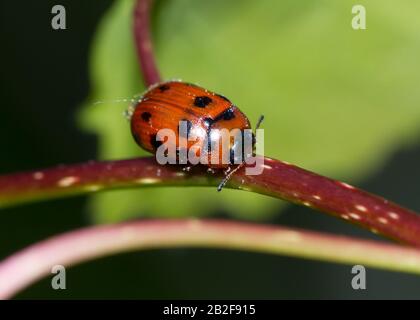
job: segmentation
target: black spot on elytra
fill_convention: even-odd
[[[195,98],[194,102],[194,106],[201,108],[204,108],[212,102],[212,99],[210,97],[206,96],[199,96]]]
[[[149,122],[152,115],[150,115],[152,114],[148,112],[144,112],[141,114],[141,118],[144,120],[142,121]]]
[[[230,102],[230,100],[224,96],[220,94],[217,94],[215,95],[222,99],[228,102]]]
[[[171,88],[167,85],[165,84],[160,86],[157,88],[161,91],[159,92],[164,92],[170,89]]]
[[[182,121],[186,121],[187,123],[187,128],[186,137],[184,134],[185,132],[180,131],[180,127],[178,124],[178,132],[180,136],[180,137],[187,138],[189,135],[192,128],[192,122],[188,120],[184,119],[180,120]]]
[[[150,136],[150,142],[153,147],[155,150],[164,143],[161,141],[156,140],[157,136],[158,135],[154,134]]]
[[[234,118],[235,118],[235,116],[234,112],[232,108],[231,108],[227,110],[222,114],[223,119],[226,120],[230,120]]]
[[[223,119],[224,120],[230,120],[234,118],[235,118],[235,116],[234,109],[231,107],[219,115],[213,120],[211,121],[216,122]]]

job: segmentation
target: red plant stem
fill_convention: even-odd
[[[369,193],[342,182],[324,177],[291,164],[273,159],[265,158],[264,173],[259,176],[252,176],[241,173],[242,177],[233,177],[237,187],[241,188],[238,180],[253,191],[273,196],[310,207],[353,223],[397,241],[420,247],[420,215],[378,196]]]
[[[9,298],[35,281],[51,273],[53,266],[60,265],[67,267],[86,261],[112,254],[140,249],[186,247],[199,247],[233,249],[276,254],[286,254],[292,256],[350,264],[358,264],[391,270],[420,274],[420,251],[416,249],[369,241],[281,227],[275,227],[238,222],[190,220],[169,220],[134,221],[126,223],[91,227],[62,234],[30,246],[0,262],[0,299]]]
[[[153,53],[153,49],[150,32],[150,15],[153,4],[153,0],[138,0],[135,7],[134,14],[134,23],[133,28],[136,46],[142,73],[146,87],[161,81],[158,69],[156,65]]]
[[[420,247],[420,216],[414,212],[397,205],[383,198],[368,193],[344,183],[321,176],[284,162],[264,157],[264,163],[259,165],[264,167],[262,174],[253,176],[245,174],[244,168],[233,175],[226,187],[256,192],[310,207],[353,223],[397,241],[415,246]],[[214,186],[214,192],[223,175],[206,173],[206,167],[195,166],[190,172],[183,171],[181,167],[172,165],[161,166],[157,164],[154,157],[104,162],[92,162],[58,167],[34,172],[13,174],[0,176],[0,208],[34,200],[54,198],[109,189],[146,186],[177,185]]]

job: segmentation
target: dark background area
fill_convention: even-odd
[[[0,124],[0,174],[52,166],[63,163],[81,162],[96,158],[96,138],[78,130],[74,118],[77,108],[89,93],[88,54],[96,25],[112,1],[59,1],[67,10],[67,30],[55,31],[50,27],[52,1],[8,1],[0,1],[1,49]],[[420,277],[371,269],[367,269],[367,291],[354,291],[351,287],[351,267],[284,257],[231,251],[193,249],[151,250],[118,255],[90,262],[67,270],[67,290],[53,291],[47,278],[21,293],[17,298],[290,298],[420,298]],[[88,224],[85,208],[86,197],[78,197],[0,210],[0,259],[32,243],[62,232],[71,230]],[[418,191],[420,180],[420,145],[397,151],[382,170],[359,184],[362,188],[385,197],[420,212],[420,197]],[[291,206],[268,223],[278,224],[370,238],[379,239],[367,232],[306,208]],[[226,218],[222,213],[214,216]]]

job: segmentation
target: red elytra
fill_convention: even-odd
[[[222,148],[222,144],[220,136],[209,134],[214,129],[226,129],[230,130],[237,129],[243,134],[245,129],[252,129],[249,120],[242,112],[225,97],[195,85],[179,81],[169,81],[154,85],[146,92],[134,106],[134,110],[131,119],[131,130],[136,143],[146,150],[155,153],[162,142],[156,139],[159,129],[170,129],[176,132],[176,149],[186,145],[188,150],[194,145],[200,144],[203,149],[205,143],[219,144],[218,155],[214,156],[209,149],[207,167],[214,169],[227,169],[228,174],[219,186],[219,191],[234,171],[238,170],[241,164],[230,170],[234,163],[233,153],[238,144],[231,138],[228,149]],[[181,120],[187,122],[187,135],[194,130],[199,129],[207,133],[203,138],[199,136],[191,142],[186,136],[180,136],[179,125]],[[228,159],[228,163],[223,163],[221,159]],[[242,152],[242,159],[247,156]]]

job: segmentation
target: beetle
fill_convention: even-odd
[[[252,144],[250,149],[243,148],[246,135],[250,133],[251,126],[250,122],[244,113],[228,99],[222,95],[215,93],[196,85],[176,80],[172,80],[153,85],[133,104],[130,121],[132,134],[137,144],[144,149],[154,154],[163,142],[158,139],[158,132],[162,129],[170,129],[177,133],[176,142],[177,158],[183,146],[186,146],[186,153],[195,145],[199,145],[201,150],[208,150],[208,160],[207,165],[210,171],[224,169],[225,177],[218,187],[218,192],[222,189],[233,173],[243,166],[246,158],[253,155],[255,143],[255,135],[251,133]],[[236,129],[243,137],[239,140],[229,138],[229,148],[221,148],[221,138],[219,134],[212,134],[216,130],[226,129],[231,130]],[[183,120],[186,125],[186,130],[181,133],[180,124]],[[209,147],[219,144],[217,154]],[[258,128],[263,118],[261,117],[257,125]],[[191,135],[195,136],[194,140],[189,139]],[[238,157],[243,160],[238,163]],[[204,134],[196,134],[200,131]],[[228,158],[227,162],[222,160]]]

